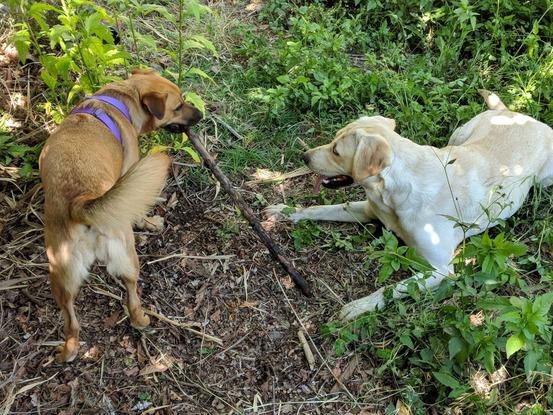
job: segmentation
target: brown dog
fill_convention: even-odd
[[[75,359],[79,346],[79,324],[75,313],[74,302],[80,287],[88,275],[89,269],[96,259],[106,263],[108,274],[121,277],[127,289],[128,298],[127,303],[131,324],[136,328],[143,328],[149,324],[149,319],[143,312],[137,290],[139,263],[134,244],[133,223],[141,219],[154,203],[164,185],[170,160],[167,155],[158,153],[139,159],[138,135],[163,127],[172,132],[184,132],[201,119],[201,112],[185,103],[177,86],[152,71],[135,71],[127,80],[111,83],[105,86],[93,96],[81,102],[48,139],[40,156],[40,172],[45,194],[45,239],[52,293],[64,316],[65,343],[57,356],[58,361],[67,362]]]

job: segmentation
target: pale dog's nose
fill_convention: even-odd
[[[309,164],[310,160],[309,156],[306,151],[302,156],[302,160],[303,160],[305,164]]]

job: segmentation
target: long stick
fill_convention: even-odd
[[[193,134],[189,132],[188,136],[192,145],[201,156],[207,166],[233,200],[258,236],[268,249],[272,257],[279,262],[283,268],[292,278],[295,283],[306,296],[311,296],[310,288],[307,283],[290,262],[282,253],[281,249],[271,239],[265,231],[249,206],[248,206],[239,192],[235,190],[232,184],[217,165],[216,161],[209,153],[197,137]]]

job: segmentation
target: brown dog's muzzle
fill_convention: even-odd
[[[161,127],[165,130],[171,133],[188,133],[188,129],[192,126],[197,124],[203,117],[202,113],[196,107],[189,106],[189,112],[190,114],[186,116],[182,123],[180,122],[174,122]]]

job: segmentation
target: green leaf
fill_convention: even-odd
[[[42,2],[34,2],[30,7],[27,12],[28,16],[35,20],[42,31],[46,31],[48,29],[48,25],[46,21],[46,12],[51,10],[56,11],[61,15],[61,10],[57,9],[53,6],[49,4]]]
[[[342,356],[346,349],[346,344],[344,340],[340,339],[337,339],[334,344],[334,350],[337,356]]]
[[[86,18],[84,23],[85,29],[88,35],[94,35],[101,39],[110,45],[114,43],[113,37],[110,31],[102,22],[102,16],[97,12],[90,15]]]
[[[286,206],[286,207],[282,209],[281,213],[285,215],[289,215],[296,212],[296,209],[294,207]]]
[[[57,84],[57,78],[51,74],[44,68],[43,68],[40,73],[40,77],[51,90],[54,90]]]
[[[449,339],[448,345],[449,355],[450,359],[452,359],[460,352],[465,348],[465,342],[459,337],[456,336]]]
[[[434,377],[442,384],[449,387],[453,389],[458,389],[461,385],[458,380],[454,378],[454,377],[447,373],[441,372],[433,372]]]
[[[200,17],[203,14],[211,12],[211,9],[205,5],[199,4],[197,0],[190,0],[187,5],[186,12],[189,15],[193,15],[197,21]]]
[[[143,14],[143,15],[147,15],[153,12],[156,12],[162,16],[167,20],[171,22],[176,22],[176,20],[175,15],[172,14],[163,6],[155,4],[142,4]]]
[[[205,114],[205,104],[202,98],[197,94],[193,92],[189,92],[187,93],[186,94],[186,102],[188,102],[195,106],[196,108],[202,112],[202,114]]]
[[[213,81],[213,79],[206,73],[202,70],[198,68],[194,67],[190,68],[184,73],[185,78],[186,77],[190,77],[194,75],[197,75],[201,77],[202,78],[208,79],[211,81]]]
[[[432,361],[434,356],[434,352],[431,349],[427,348],[422,350],[421,349],[420,356],[421,360],[425,362],[430,362]]]
[[[281,75],[276,78],[276,79],[279,83],[284,84],[286,84],[290,82],[290,79],[289,75]]]
[[[378,279],[376,280],[380,283],[381,283],[385,281],[390,277],[393,272],[393,270],[392,266],[388,264],[385,264],[381,266],[381,267],[378,274]]]
[[[30,177],[33,171],[33,168],[31,164],[29,163],[24,163],[21,168],[20,167],[19,174],[23,177]]]
[[[513,335],[507,340],[506,345],[506,352],[507,358],[508,358],[515,353],[521,349],[525,344],[525,340],[520,334],[518,335]]]
[[[67,104],[71,104],[72,103],[74,98],[78,93],[82,91],[82,85],[78,83],[75,83],[71,89],[68,94],[67,100]]]
[[[406,335],[403,335],[399,337],[400,343],[408,347],[409,349],[414,350],[414,345],[410,336]]]
[[[504,321],[511,322],[516,324],[520,323],[521,319],[520,313],[517,311],[513,311],[505,313],[498,318],[502,321]]]
[[[202,35],[193,35],[190,39],[194,40],[199,43],[206,49],[210,51],[213,55],[217,57],[218,55],[217,51],[213,43]]]
[[[25,63],[30,49],[30,36],[28,30],[20,30],[14,34],[13,38],[13,42],[16,49],[18,53],[19,57],[21,63]]]
[[[182,49],[183,51],[187,51],[193,49],[206,49],[205,45],[200,42],[191,39],[182,42]]]
[[[524,359],[524,369],[526,373],[528,373],[532,371],[536,368],[538,360],[542,357],[542,353],[537,351],[529,351],[526,355]]]
[[[486,370],[490,373],[494,372],[495,366],[495,347],[492,346],[486,349],[484,356],[484,363]]]
[[[201,161],[201,159],[197,152],[192,148],[188,146],[184,146],[186,147],[183,147],[183,150],[188,153],[191,157],[196,163],[200,163]]]

